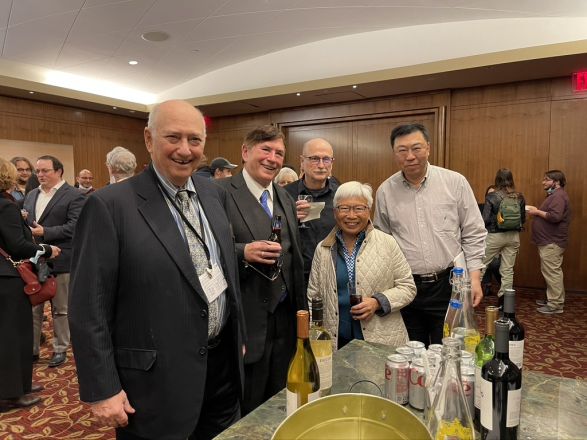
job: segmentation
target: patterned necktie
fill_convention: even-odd
[[[200,276],[205,272],[208,265],[206,253],[202,244],[190,227],[182,221],[183,228],[188,245],[191,259],[196,269],[197,275]],[[191,225],[198,231],[202,231],[199,216],[195,213],[187,190],[179,190],[176,195],[176,200],[182,212]],[[208,305],[208,335],[211,335],[219,324],[219,314],[218,301],[216,300]]]
[[[272,218],[272,214],[270,209],[268,205],[269,192],[268,190],[264,190],[260,198],[260,202],[263,208],[269,217]]]

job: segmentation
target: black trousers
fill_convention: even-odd
[[[402,317],[406,326],[410,340],[415,340],[423,342],[427,346],[432,343],[441,343],[443,335],[443,327],[452,289],[449,280],[451,274],[447,274],[436,282],[428,283],[416,282],[417,294],[413,302],[401,310]]]
[[[242,409],[243,416],[252,411],[285,387],[289,363],[294,352],[296,338],[294,317],[295,313],[288,299],[278,305],[274,313],[268,316],[267,331],[264,353],[261,359],[255,363],[245,364],[245,394]]]
[[[239,374],[235,364],[232,360],[234,356],[230,332],[225,330],[222,334],[221,341],[215,348],[209,348],[208,355],[206,383],[203,402],[197,424],[194,430],[187,440],[207,440],[213,438],[240,419],[240,409],[238,379]],[[116,429],[116,440],[159,440],[139,437],[122,429]]]

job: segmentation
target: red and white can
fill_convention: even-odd
[[[425,371],[421,357],[412,360],[410,371],[409,382],[409,405],[418,410],[423,410],[425,406]]]
[[[399,354],[394,354],[389,356],[388,357],[385,366],[385,397],[392,401],[403,405],[408,403],[409,399],[409,377],[410,371],[408,359],[404,356]]]

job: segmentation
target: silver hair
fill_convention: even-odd
[[[106,158],[106,165],[108,165],[112,173],[113,174],[117,174],[125,176],[132,176],[134,173],[137,166],[137,163],[135,155],[127,149],[121,146],[116,146],[114,149],[107,153]]]
[[[357,181],[351,181],[341,184],[335,193],[333,203],[335,207],[339,205],[339,201],[354,197],[361,198],[365,199],[370,210],[373,204],[372,187],[368,184],[364,184]]]
[[[294,181],[298,180],[298,176],[296,172],[292,169],[287,167],[283,167],[279,172],[274,179],[274,183],[278,184],[286,177],[293,177]]]

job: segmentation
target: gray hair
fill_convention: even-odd
[[[350,181],[340,185],[335,193],[333,203],[335,207],[338,206],[340,201],[350,198],[362,198],[366,200],[368,208],[371,209],[373,204],[372,187],[368,184],[364,184],[357,181]]]
[[[107,153],[106,158],[106,165],[109,167],[112,174],[122,177],[129,177],[133,175],[137,165],[136,158],[132,152],[121,146],[116,146],[114,149]]]
[[[293,178],[294,181],[298,180],[298,176],[296,172],[292,169],[287,167],[283,167],[279,172],[274,179],[274,183],[279,184],[284,178],[289,177]]]

